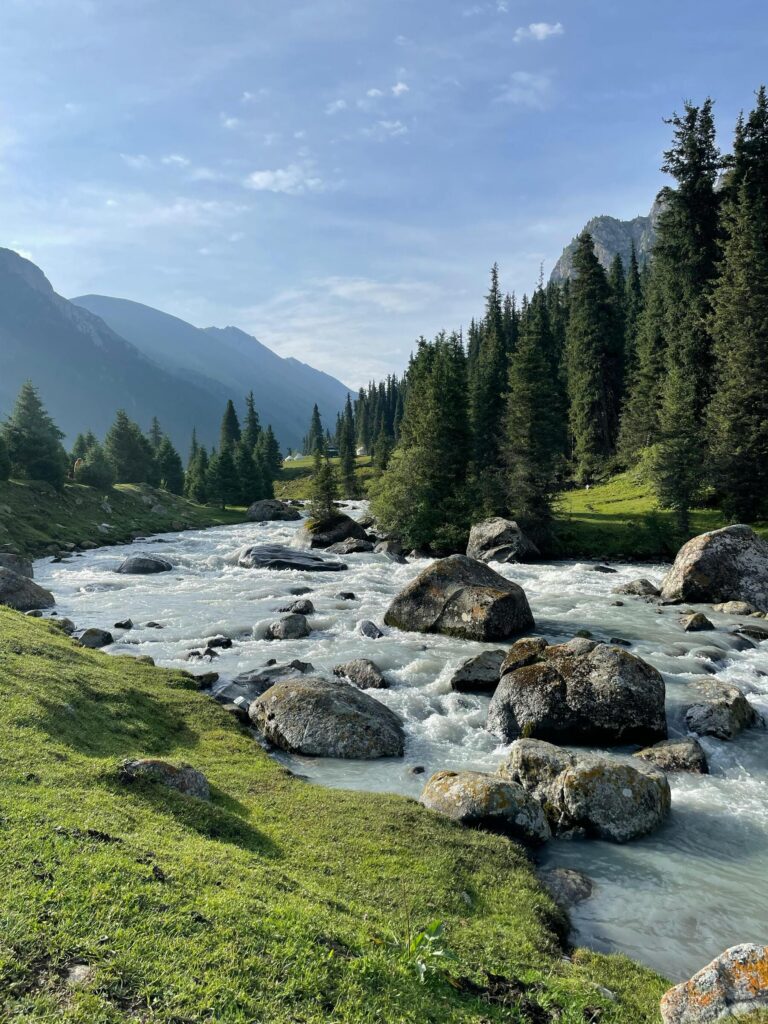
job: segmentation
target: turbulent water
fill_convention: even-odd
[[[231,564],[231,556],[241,545],[264,542],[290,543],[298,524],[271,522],[172,534],[134,545],[96,550],[62,563],[37,562],[36,581],[55,592],[58,614],[71,617],[77,625],[107,627],[130,616],[137,627],[116,637],[111,653],[149,654],[162,666],[190,668],[183,656],[218,632],[234,638],[233,649],[221,652],[213,667],[224,681],[276,658],[282,663],[298,657],[323,671],[359,656],[375,659],[392,686],[386,691],[368,691],[404,718],[407,740],[405,758],[370,763],[281,756],[295,771],[330,786],[418,795],[427,774],[442,768],[494,770],[507,749],[484,730],[488,698],[451,692],[448,679],[460,662],[484,646],[452,639],[391,631],[376,641],[359,635],[360,620],[371,619],[381,625],[388,601],[428,563],[393,564],[380,554],[345,556],[348,572],[320,574],[241,569]],[[596,882],[594,897],[573,909],[574,941],[603,950],[625,952],[676,980],[686,977],[726,947],[743,941],[768,942],[768,732],[753,729],[729,743],[703,739],[710,762],[710,776],[671,776],[674,810],[667,824],[655,835],[621,846],[598,841],[555,841],[538,856],[545,864],[580,868]],[[626,597],[618,608],[610,589],[640,575],[659,582],[665,568],[657,565],[616,566],[618,573],[607,575],[582,562],[494,566],[526,589],[538,631],[554,642],[587,628],[599,639],[621,638],[665,675],[671,735],[684,732],[682,714],[692,677],[708,673],[741,685],[758,709],[768,716],[768,644],[738,653],[724,628],[737,620],[706,611],[719,630],[715,633],[685,634],[677,621],[681,610]],[[263,636],[297,586],[309,586],[317,614],[311,617],[312,635],[305,640],[269,642]],[[121,576],[114,572],[124,555],[142,550],[169,558],[175,570],[155,576]],[[339,591],[354,591],[355,601],[338,600]],[[410,771],[416,765],[426,768],[426,776]],[[151,620],[163,629],[146,627]]]

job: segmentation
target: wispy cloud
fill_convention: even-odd
[[[228,130],[232,130],[236,129],[240,126],[241,122],[239,118],[229,115],[225,113],[221,113],[219,116],[220,122],[222,127]]]
[[[168,166],[176,166],[184,168],[189,167],[191,160],[180,154],[169,154],[161,158],[161,163]]]
[[[362,134],[378,141],[384,141],[387,139],[400,137],[408,134],[409,129],[401,120],[380,120],[371,125],[362,129]]]
[[[528,40],[532,40],[541,42],[553,36],[564,35],[564,28],[562,23],[535,22],[537,23],[531,23],[527,26],[521,26],[516,29],[514,36],[514,42],[519,43]]]
[[[348,105],[345,99],[340,98],[327,104],[324,112],[328,115],[333,115],[345,110],[346,110]]]
[[[497,97],[497,101],[540,109],[547,105],[551,92],[551,79],[546,75],[523,71],[517,71],[512,73],[508,84]]]
[[[270,94],[270,89],[263,87],[255,91],[245,90],[241,95],[240,101],[244,104],[248,104],[257,102],[265,98]]]
[[[137,170],[143,170],[149,168],[152,164],[151,158],[144,154],[131,154],[121,153],[120,156],[125,164],[132,169]]]
[[[391,87],[391,91],[393,95],[397,97],[401,96],[410,91],[409,86],[405,82],[399,81]]]
[[[374,87],[367,90],[366,96],[370,98],[381,98],[384,94],[382,90]]]
[[[324,182],[311,168],[297,164],[292,164],[282,168],[255,171],[248,175],[244,182],[245,187],[255,191],[264,191],[294,195],[298,195],[310,192],[319,192],[324,190]]]

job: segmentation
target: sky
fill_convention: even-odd
[[[565,244],[597,213],[627,218],[646,213],[663,181],[659,168],[670,130],[662,121],[685,101],[714,96],[721,144],[727,148],[735,118],[768,74],[768,7],[763,0],[643,0],[312,0],[3,0],[0,4],[0,243],[34,260],[64,296],[98,293],[134,299],[201,325],[238,325],[281,354],[302,359],[354,386],[403,370],[416,337],[465,326],[481,310],[491,264],[499,262],[503,288],[521,295],[549,272]]]

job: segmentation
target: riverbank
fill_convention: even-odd
[[[624,957],[578,951],[565,960],[556,937],[564,923],[518,846],[500,837],[462,829],[401,797],[332,790],[298,780],[264,753],[248,733],[182,674],[77,648],[52,625],[0,608],[0,750],[14,752],[0,758],[4,821],[0,839],[7,880],[0,893],[0,1014],[7,1021],[120,1022],[151,1016],[154,1021],[253,1021],[358,1024],[392,1024],[509,1021],[511,1005],[530,1006],[526,1019],[537,1022],[633,1024],[656,1022],[664,980]],[[151,755],[201,768],[213,785],[210,805],[153,787],[123,787],[116,775],[121,759]],[[415,957],[402,952],[409,924],[415,934],[436,919],[445,923],[444,945],[456,958],[439,962],[442,972],[419,980]],[[505,979],[490,986],[487,972]]]
[[[60,492],[45,483],[15,480],[0,483],[0,549],[36,557],[83,545],[101,545],[128,542],[136,532],[148,534],[242,522],[245,514],[240,510],[198,505],[174,494],[144,485],[119,484],[105,493],[83,485],[67,484]]]

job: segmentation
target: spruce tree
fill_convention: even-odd
[[[157,452],[164,438],[164,434],[157,417],[153,416],[149,430],[147,435],[153,450]]]
[[[219,446],[222,451],[225,448],[234,448],[241,439],[241,431],[239,422],[235,408],[231,398],[227,403],[222,420],[220,431],[220,439]]]
[[[156,467],[154,461],[154,455],[149,442],[137,424],[130,420],[124,410],[118,410],[114,422],[107,433],[104,443],[105,454],[113,469],[116,481],[120,483],[154,483],[156,479]]]
[[[163,435],[155,455],[155,460],[159,477],[160,486],[171,493],[179,495],[184,494],[185,475],[181,458],[168,437]]]
[[[63,435],[46,411],[35,387],[28,380],[21,388],[11,415],[2,428],[4,440],[11,463],[11,474],[15,477],[44,481],[59,489],[63,485],[68,467],[68,458],[61,442]]]
[[[309,510],[310,518],[315,521],[321,521],[335,515],[335,503],[338,499],[339,495],[338,481],[335,468],[322,449],[316,448],[314,455],[314,462],[313,473],[310,488],[310,501]]]
[[[11,468],[11,462],[7,447],[3,436],[0,433],[0,482],[6,481],[10,478]]]
[[[210,457],[206,478],[206,487],[208,501],[216,503],[223,509],[228,505],[236,503],[240,494],[240,484],[231,446],[227,445]]]
[[[640,319],[643,308],[643,292],[641,276],[634,242],[632,242],[629,264],[626,275],[623,310],[624,314],[623,330],[624,334],[624,359],[625,386],[628,387],[636,366],[637,337]]]
[[[264,471],[272,481],[277,478],[283,463],[282,455],[271,425],[267,425],[266,430],[262,430],[256,450]],[[324,442],[321,438],[321,446]]]
[[[199,444],[197,439],[196,428],[193,428],[187,464],[187,469],[190,469],[194,463],[199,451]]]
[[[84,456],[80,458],[74,472],[74,478],[77,483],[92,487],[98,490],[107,491],[112,487],[115,481],[114,470],[106,455],[102,446],[96,443],[87,448]]]
[[[242,439],[252,453],[258,441],[261,431],[261,426],[259,416],[255,404],[254,392],[251,390],[246,398],[246,413],[244,425],[242,431]]]
[[[257,465],[253,453],[254,449],[248,445],[245,432],[243,438],[237,447],[235,455],[235,464],[239,484],[238,503],[247,506],[264,497],[264,486],[261,475],[260,469]]]
[[[194,456],[189,465],[185,477],[185,488],[184,493],[187,498],[199,504],[205,504],[208,500],[208,473],[209,461],[206,447],[197,445]]]
[[[71,462],[74,464],[79,460],[84,459],[89,449],[89,445],[85,435],[83,433],[79,433],[76,437],[70,455]]]
[[[308,432],[304,440],[304,455],[314,456],[318,450],[322,451],[324,442],[324,431],[318,405],[314,404]]]
[[[346,497],[353,498],[357,495],[357,484],[355,475],[356,463],[355,436],[351,405],[348,397],[344,413],[341,417],[339,427],[339,468],[342,486]]]

